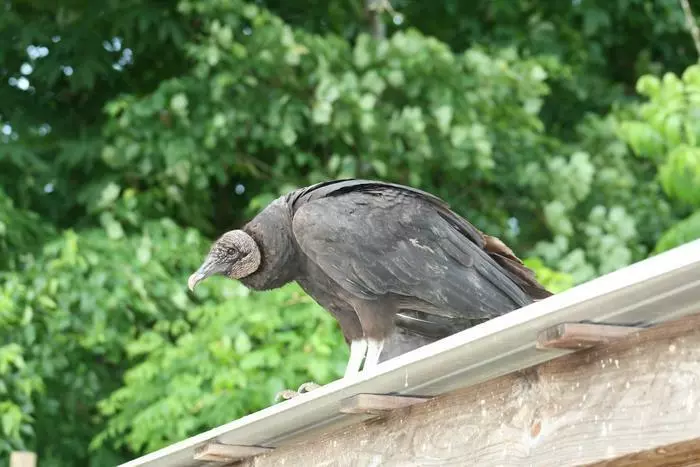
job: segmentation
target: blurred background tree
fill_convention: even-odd
[[[275,391],[312,379],[323,383],[341,376],[347,352],[334,322],[295,286],[264,294],[249,293],[234,283],[213,279],[194,295],[186,293],[186,280],[215,236],[244,222],[275,197],[294,188],[329,178],[360,176],[409,184],[438,194],[479,227],[506,240],[552,290],[557,292],[700,236],[700,69],[685,15],[677,0],[473,1],[425,2],[398,0],[374,19],[386,26],[386,38],[370,37],[370,18],[361,0],[295,1],[185,0],[177,2],[8,0],[0,15],[0,380],[0,458],[13,448],[38,450],[42,466],[112,465],[270,405]]]

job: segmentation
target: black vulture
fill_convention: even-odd
[[[505,244],[495,237],[485,235],[434,195],[414,188],[380,181],[351,179],[324,182],[296,190],[276,199],[241,229],[227,232],[216,240],[200,268],[189,277],[188,286],[193,291],[197,283],[212,275],[221,275],[237,280],[253,290],[270,290],[294,281],[319,304],[336,318],[351,352],[344,376],[371,369],[382,361],[551,295]]]

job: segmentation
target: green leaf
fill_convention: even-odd
[[[234,348],[237,354],[242,355],[246,354],[251,350],[252,346],[250,339],[246,333],[240,332],[236,337],[234,344]]]
[[[124,231],[121,225],[114,217],[111,213],[107,212],[103,212],[100,216],[100,222],[105,230],[109,238],[114,240],[118,240],[124,236]]]
[[[100,198],[98,205],[103,208],[108,206],[112,203],[118,198],[121,191],[120,187],[116,184],[110,181],[103,189],[101,193]]]
[[[293,128],[289,126],[283,126],[280,135],[283,143],[287,146],[293,146],[297,139],[297,135]]]
[[[182,93],[179,93],[174,95],[171,99],[170,104],[170,108],[177,113],[182,114],[186,113],[189,104],[188,99],[186,95]]]
[[[695,240],[700,239],[700,211],[696,211],[692,215],[678,223],[665,232],[658,242],[655,248],[655,253],[661,253],[681,245]]]
[[[644,95],[655,99],[658,95],[660,90],[661,84],[660,80],[656,77],[652,75],[644,75],[637,81],[636,88],[637,92]]]

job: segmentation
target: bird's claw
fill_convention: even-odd
[[[277,392],[274,399],[275,403],[279,402],[282,400],[288,400],[300,394],[296,391],[291,390],[287,389],[288,390],[284,390]]]
[[[278,392],[275,396],[275,402],[279,402],[282,400],[288,400],[293,398],[301,394],[311,391],[320,387],[322,387],[314,382],[306,382],[299,387],[297,391],[295,391],[288,389]]]
[[[297,391],[299,393],[303,393],[311,391],[320,387],[322,387],[320,385],[314,382],[308,382],[301,384]]]

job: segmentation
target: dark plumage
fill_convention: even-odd
[[[361,180],[340,180],[321,183],[292,192],[277,199],[240,230],[227,232],[216,241],[200,269],[189,278],[190,289],[211,274],[220,274],[240,281],[248,287],[257,290],[273,289],[294,281],[336,318],[352,350],[346,375],[357,372],[364,356],[366,370],[387,357],[395,356],[551,295],[537,282],[533,273],[497,238],[485,235],[433,195],[413,188],[384,182]]]

